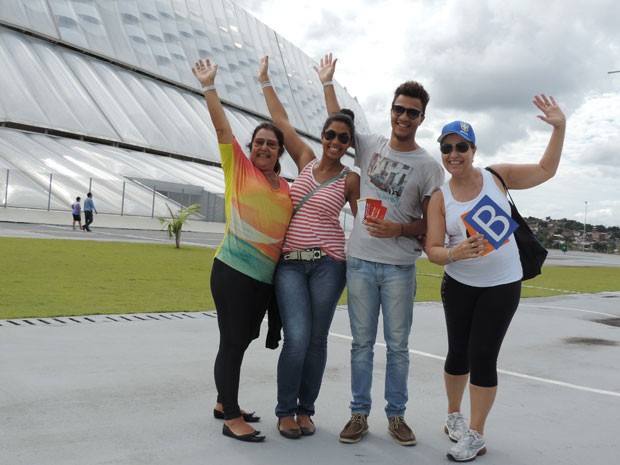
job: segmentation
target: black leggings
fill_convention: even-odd
[[[490,287],[474,287],[463,284],[444,274],[441,290],[448,336],[448,352],[445,364],[445,372],[451,375],[464,375],[470,372],[470,382],[474,385],[484,387],[497,387],[497,358],[505,335],[519,303],[521,290],[521,281]]]
[[[220,335],[219,349],[215,362],[214,370],[215,382],[218,394],[218,402],[222,403],[226,420],[236,418],[241,415],[238,399],[240,372],[244,354],[251,341],[258,337],[260,326],[270,299],[273,293],[273,286],[259,281],[235,270],[219,260],[215,258],[211,274],[211,289],[217,312],[217,318]]]

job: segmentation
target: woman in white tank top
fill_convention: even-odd
[[[509,227],[509,220],[502,217],[502,210],[509,218],[510,209],[502,183],[487,171],[474,166],[473,162],[477,147],[473,127],[459,120],[445,125],[439,138],[443,164],[452,178],[432,196],[428,209],[426,252],[431,262],[446,266],[441,291],[448,333],[448,352],[444,368],[444,378],[448,402],[448,415],[444,430],[456,444],[448,452],[448,457],[456,461],[469,461],[485,453],[484,426],[494,401],[497,389],[496,361],[504,336],[519,303],[522,273],[517,247]],[[553,128],[546,150],[537,164],[499,164],[492,167],[504,180],[508,188],[525,189],[539,185],[554,176],[559,165],[565,133],[566,118],[553,98],[542,95],[534,97],[533,103],[544,114],[537,116]],[[461,412],[461,403],[468,380],[470,397],[470,420],[468,424]],[[476,231],[486,232],[486,237]]]

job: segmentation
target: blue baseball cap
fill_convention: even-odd
[[[437,140],[440,144],[446,136],[450,134],[456,134],[475,145],[475,134],[472,126],[468,123],[461,121],[454,121],[447,124],[443,127],[442,132]]]

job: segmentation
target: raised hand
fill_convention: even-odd
[[[269,67],[269,60],[268,56],[263,56],[260,60],[259,66],[257,72],[257,77],[260,83],[263,83],[269,81],[268,69]]]
[[[564,127],[566,123],[566,117],[552,96],[547,97],[544,93],[540,95],[535,96],[533,102],[545,115],[537,115],[538,118],[555,127],[558,128]]]
[[[333,58],[331,52],[323,57],[320,61],[320,67],[314,66],[314,68],[318,75],[319,79],[322,83],[327,82],[333,80],[334,73],[336,68],[337,58]]]
[[[218,68],[217,64],[212,65],[211,61],[207,58],[203,63],[203,59],[199,59],[192,68],[192,72],[199,81],[202,86],[206,86],[213,85],[214,83]]]

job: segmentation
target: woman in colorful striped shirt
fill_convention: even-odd
[[[225,196],[226,224],[224,238],[216,253],[211,275],[211,289],[217,311],[220,341],[214,369],[218,398],[214,414],[218,418],[224,418],[223,434],[246,442],[259,442],[266,438],[247,423],[257,421],[259,417],[241,411],[238,402],[240,370],[245,350],[257,334],[273,291],[273,277],[292,212],[288,182],[278,175],[280,170],[279,158],[284,152],[282,131],[270,123],[263,123],[255,129],[249,146],[250,154],[249,160],[235,139],[214,85],[218,66],[198,60],[192,71],[201,84],[218,140],[225,178]]]
[[[337,303],[345,287],[346,277],[345,237],[339,221],[340,213],[347,201],[353,213],[357,214],[357,201],[359,197],[359,176],[343,165],[341,160],[351,145],[354,134],[354,125],[350,116],[340,113],[328,118],[321,133],[323,150],[321,159],[317,159],[311,148],[301,139],[289,121],[286,112],[268,78],[268,57],[263,57],[259,66],[258,75],[273,122],[284,131],[286,149],[298,167],[299,175],[291,187],[291,197],[295,210],[285,238],[282,254],[276,270],[274,281],[284,332],[284,341],[278,364],[278,399],[276,410],[280,434],[291,439],[314,434],[315,427],[311,417],[315,412],[315,401],[318,396],[327,359],[327,337]]]

